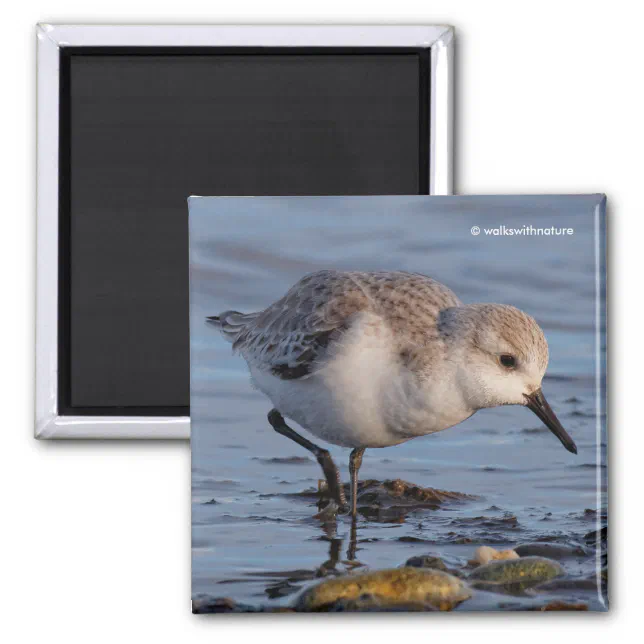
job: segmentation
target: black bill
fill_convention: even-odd
[[[577,454],[577,448],[573,440],[563,427],[542,393],[541,388],[530,395],[526,395],[527,405],[559,440],[568,451]]]

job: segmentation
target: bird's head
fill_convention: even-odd
[[[464,399],[473,410],[504,405],[522,405],[531,409],[562,443],[568,451],[576,453],[577,449],[573,440],[564,429],[543,395],[541,385],[548,363],[548,346],[542,330],[532,317],[512,306],[493,304],[473,304],[446,309],[441,314],[439,327],[448,347],[448,359],[452,361],[457,375],[456,382]]]

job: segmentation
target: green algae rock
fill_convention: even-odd
[[[403,567],[396,569],[388,569],[357,574],[351,574],[324,581],[305,591],[297,601],[296,609],[300,611],[318,611],[333,610],[334,606],[345,605],[351,610],[370,610],[377,607],[378,610],[398,610],[415,606],[426,605],[428,609],[450,610],[472,595],[466,583],[456,577],[438,570]]]
[[[477,588],[510,594],[521,594],[525,589],[565,574],[563,567],[556,561],[542,557],[531,556],[517,559],[495,561],[479,567],[471,572],[467,580]]]

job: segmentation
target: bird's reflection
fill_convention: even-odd
[[[291,595],[302,589],[303,585],[323,577],[344,575],[350,570],[365,565],[356,559],[358,536],[358,518],[338,516],[335,512],[317,514],[319,528],[322,532],[321,540],[329,544],[327,558],[319,565],[311,568],[301,569],[258,571],[246,572],[245,576],[257,578],[264,577],[268,583],[263,590],[270,599],[277,599]],[[338,535],[338,523],[339,519],[342,533],[349,526],[348,534]],[[345,523],[345,518],[351,522]]]
[[[354,567],[361,564],[356,559],[358,530],[356,517],[352,517],[350,527],[345,560],[341,560],[342,545],[346,538],[337,536],[337,519],[325,521],[321,524],[322,529],[329,541],[329,558],[318,568],[319,576],[323,576],[332,572],[338,572],[336,569],[337,564],[341,562],[350,567]]]
[[[351,523],[349,543],[347,550],[347,560],[353,563],[356,559],[357,541],[357,520],[355,516],[354,516]]]

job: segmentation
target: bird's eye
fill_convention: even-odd
[[[499,358],[501,365],[509,369],[515,368],[517,363],[516,358],[509,354],[502,354]]]

